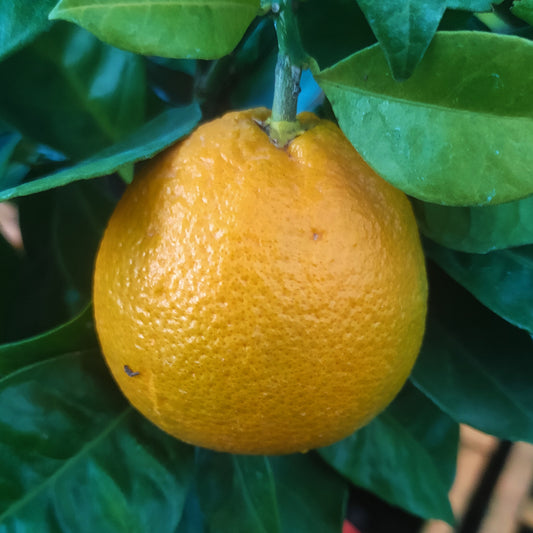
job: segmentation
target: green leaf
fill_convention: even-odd
[[[282,533],[291,533],[295,531],[305,531],[311,533],[339,533],[342,524],[347,490],[345,482],[317,458],[315,454],[272,457],[235,456],[202,450],[197,451],[197,477],[199,500],[211,531]]]
[[[458,425],[413,387],[407,384],[395,401],[386,411],[368,425],[337,444],[321,449],[320,453],[326,461],[356,485],[371,491],[386,501],[423,518],[439,518],[452,524],[454,519],[448,498],[448,493],[454,478],[458,438]]]
[[[470,425],[480,430],[503,439],[533,441],[533,389],[530,384],[533,373],[533,341],[530,335],[506,322],[479,303],[466,291],[435,267],[430,269],[430,308],[424,344],[411,377],[413,383],[456,421]]]
[[[7,170],[8,164],[16,147],[20,141],[22,137],[18,132],[12,132],[0,135],[0,189],[2,188],[2,184],[7,180]]]
[[[239,42],[251,22],[259,12],[260,0],[131,0],[126,3],[116,0],[101,0],[97,3],[89,0],[60,0],[51,13],[49,18],[68,20],[86,28],[101,39],[115,46],[141,54],[180,58],[212,59],[221,57],[231,52]]]
[[[316,78],[331,102],[342,129],[363,158],[383,177],[412,196],[432,203],[452,205],[479,205],[501,203],[526,197],[533,193],[531,170],[533,166],[533,152],[529,148],[533,142],[533,100],[529,97],[533,79],[533,42],[515,37],[479,32],[444,32],[437,35],[414,75],[402,84],[392,79],[382,52],[378,46],[371,47],[317,74]]]
[[[449,9],[453,9],[469,11],[476,12],[486,12],[491,11],[493,5],[498,4],[502,2],[502,0],[446,0],[446,4]]]
[[[54,233],[53,250],[58,265],[60,269],[68,291],[69,305],[74,308],[91,300],[93,271],[97,251],[107,223],[116,203],[116,195],[112,196],[107,189],[108,182],[94,180],[87,182],[78,182],[57,190],[56,202],[57,206],[52,216]]]
[[[345,509],[348,497],[348,486],[344,479],[323,463],[315,453],[309,453],[288,456],[270,457],[278,496],[279,511],[283,533],[291,533],[300,530],[310,533],[338,533],[341,529],[345,514]]]
[[[135,55],[107,46],[87,32],[70,24],[62,23],[56,25],[32,44],[0,63],[0,78],[10,82],[0,84],[0,117],[24,135],[75,158],[85,157],[119,140],[142,123],[144,115],[145,85],[145,72],[143,59]]]
[[[415,68],[421,60],[438,28],[446,8],[470,11],[490,11],[493,3],[489,0],[438,0],[431,2],[424,0],[384,0],[377,2],[370,0],[357,0],[381,46],[384,52],[395,79],[404,80],[411,76]]]
[[[201,509],[197,493],[197,492],[193,487],[189,492],[183,512],[181,521],[177,533],[208,533],[207,526],[204,515]]]
[[[403,80],[410,76],[424,54],[437,29],[446,7],[446,0],[440,0],[433,2],[428,2],[424,0],[388,0],[376,2],[372,0],[357,0],[386,55],[387,61],[396,79]]]
[[[493,206],[471,207],[460,207],[442,206],[416,200],[412,202],[419,226],[423,234],[442,245],[460,251],[472,253],[485,253],[490,251],[533,243],[533,195],[524,199]]]
[[[351,54],[376,42],[376,39],[361,10],[354,0],[330,0],[326,3],[322,0],[309,0],[299,3],[297,15],[302,42],[307,53],[311,55],[319,64],[323,68],[329,66]]]
[[[201,116],[198,106],[194,104],[188,107],[168,110],[144,125],[131,135],[122,141],[105,149],[75,166],[61,170],[53,174],[0,192],[0,201],[32,194],[68,184],[78,180],[83,180],[110,174],[127,164],[149,158],[186,135],[196,126]]]
[[[205,450],[197,450],[197,480],[201,506],[213,531],[231,531],[236,533],[253,531],[259,533],[281,533],[281,527],[274,476],[268,457],[250,457],[216,453]]]
[[[47,30],[51,25],[48,19],[48,14],[58,0],[0,0],[0,59],[25,45],[41,33]]]
[[[92,306],[87,306],[80,314],[67,322],[47,332],[21,341],[0,345],[0,379],[8,373],[54,356],[59,353],[66,353],[84,350],[97,347],[97,342],[92,319]]]
[[[516,16],[527,22],[529,24],[533,25],[533,0],[515,0],[511,9],[511,12]]]
[[[469,254],[454,251],[427,241],[425,248],[427,255],[437,263],[450,276],[474,295],[477,299],[494,312],[512,324],[527,331],[533,335],[533,245],[524,247],[507,249],[485,254]]]
[[[61,355],[21,369],[0,379],[0,425],[2,429],[0,475],[0,531],[38,531],[43,533],[63,531],[115,533],[120,530],[141,533],[151,531],[174,533],[178,526],[192,475],[193,449],[162,433],[127,405],[115,386],[99,354],[92,351]]]

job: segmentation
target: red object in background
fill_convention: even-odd
[[[349,522],[350,521],[345,520],[343,524],[343,526],[342,533],[362,533],[356,527]]]

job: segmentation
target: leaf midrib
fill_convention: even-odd
[[[442,112],[461,114],[476,115],[492,119],[496,118],[501,119],[508,119],[529,121],[533,121],[533,116],[524,116],[510,115],[491,113],[488,111],[473,110],[465,108],[457,108],[425,102],[406,99],[384,93],[368,91],[341,83],[322,78],[321,85],[330,85],[343,91],[354,93],[371,98],[395,102],[403,105],[428,109],[433,109]]]
[[[244,499],[252,517],[257,524],[261,528],[261,532],[266,533],[276,533],[268,531],[264,528],[264,522],[260,517],[255,506],[252,501],[249,489],[244,476],[239,462],[234,455],[233,460],[236,473],[243,491]],[[265,468],[269,474],[269,486],[275,494],[275,487],[272,481],[272,471],[268,459],[264,456]],[[274,504],[275,520],[278,525],[279,526],[280,522],[277,506]],[[278,527],[278,533],[280,532],[280,528]]]
[[[111,4],[101,3],[94,3],[70,7],[68,6],[64,7],[60,6],[52,12],[54,16],[63,13],[72,13],[78,11],[96,10],[100,9],[105,10],[113,10],[117,8],[151,9],[153,7],[158,7],[163,6],[171,9],[176,8],[181,9],[189,7],[200,7],[198,8],[209,7],[218,9],[233,8],[241,8],[256,9],[256,6],[252,6],[249,2],[236,0],[224,2],[215,2],[212,0],[194,0],[192,1],[182,0],[178,2],[160,0],[156,2],[147,2],[142,0],[138,2],[131,1],[125,2],[116,2]]]
[[[50,485],[70,468],[74,464],[87,454],[90,450],[97,446],[102,440],[110,434],[132,413],[133,409],[129,404],[121,414],[114,418],[103,430],[98,433],[96,437],[85,444],[77,453],[73,455],[60,466],[54,473],[49,476],[42,482],[24,495],[24,497],[8,508],[4,513],[0,515],[0,523],[10,516],[14,514],[39,494],[46,490]]]

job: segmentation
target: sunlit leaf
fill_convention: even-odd
[[[68,184],[78,180],[88,179],[105,175],[112,173],[126,164],[149,158],[161,150],[190,132],[198,122],[201,116],[198,106],[192,105],[185,108],[172,109],[163,113],[117,144],[105,149],[75,166],[57,172],[53,174],[0,192],[0,201],[32,194]]]
[[[436,36],[414,75],[401,84],[393,80],[381,49],[377,45],[365,50],[317,74],[316,78],[331,102],[342,129],[367,162],[383,177],[412,196],[434,203],[452,205],[474,205],[495,204],[523,198],[533,193],[531,170],[533,166],[533,152],[529,148],[533,142],[533,101],[530,97],[530,88],[533,83],[533,43],[524,39],[481,32],[444,32]]]
[[[470,11],[490,11],[493,3],[489,0],[438,0],[430,2],[426,0],[382,0],[378,2],[371,0],[357,0],[382,48],[395,78],[399,80],[407,79],[411,75],[427,49],[438,27],[446,8],[458,9]]]
[[[210,59],[221,57],[233,50],[260,9],[260,0],[130,0],[126,3],[116,0],[101,0],[97,3],[90,0],[60,0],[49,16],[53,19],[62,19],[77,23],[112,45],[141,54],[168,57]]]

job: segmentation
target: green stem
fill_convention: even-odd
[[[300,88],[301,68],[292,64],[290,56],[279,53],[276,66],[274,95],[271,119],[274,122],[283,121],[288,122],[292,122],[296,120],[297,105]]]
[[[269,125],[269,136],[276,145],[281,147],[285,146],[295,137],[301,133],[301,127],[296,117],[298,97],[300,90],[300,81],[302,69],[306,60],[306,56],[301,42],[293,5],[295,0],[282,0],[272,6],[275,16],[275,24],[279,49],[275,75],[275,84],[271,118]]]

